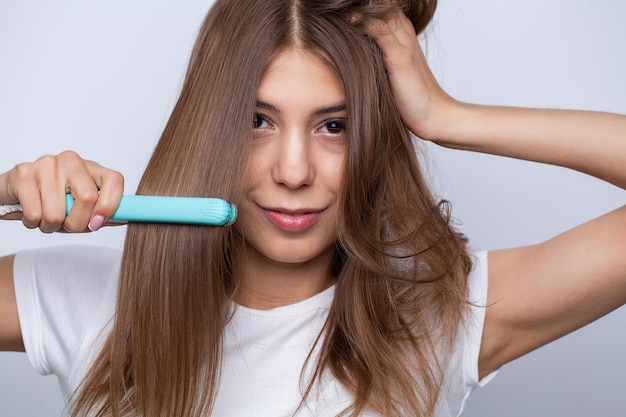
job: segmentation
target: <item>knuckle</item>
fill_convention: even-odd
[[[51,224],[47,224],[41,223],[39,226],[40,231],[44,233],[49,234],[56,232],[59,228],[60,227]]]
[[[45,213],[42,217],[42,223],[55,226],[58,228],[65,220],[65,214],[63,213],[58,212],[52,213],[53,212],[49,213]]]
[[[33,229],[39,227],[41,220],[41,214],[35,210],[24,208],[22,215],[22,224],[29,229]]]
[[[70,150],[66,150],[53,157],[56,163],[61,166],[68,167],[73,167],[80,166],[84,161],[79,154],[74,151]]]
[[[11,179],[18,180],[31,176],[34,169],[33,163],[29,162],[24,162],[16,165],[14,167],[9,174]]]
[[[69,220],[66,220],[66,221],[62,223],[62,228],[66,231],[72,233],[78,233],[84,231],[84,228],[79,227]]]
[[[123,174],[119,171],[111,170],[107,175],[108,179],[113,185],[118,186],[123,186],[125,181]]]
[[[74,195],[73,194],[74,199],[83,203],[90,205],[95,205],[98,199],[98,193],[96,190],[88,189],[76,191]]]
[[[53,155],[48,154],[40,156],[35,162],[34,165],[47,166],[52,166],[56,165],[57,157]]]
[[[57,155],[57,158],[62,159],[76,160],[80,160],[81,158],[78,153],[72,150],[64,150]]]
[[[22,222],[24,226],[28,229],[36,229],[39,225],[39,223],[36,223],[30,222],[24,218],[23,218]]]

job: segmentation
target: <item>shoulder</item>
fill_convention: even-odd
[[[112,279],[116,280],[119,272],[122,250],[103,247],[89,246],[58,246],[24,251],[16,253],[14,268],[16,284],[23,280],[30,281],[38,286],[51,290],[70,287],[77,288],[84,287],[92,292],[109,285]]]
[[[94,266],[101,267],[114,264],[119,265],[122,253],[120,249],[116,249],[98,246],[80,245],[67,245],[25,250],[16,254],[16,262],[20,264],[19,266],[34,271],[41,267],[52,268],[59,268],[85,270],[93,269]]]
[[[60,246],[23,251],[16,254],[14,265],[14,277],[18,306],[35,304],[40,312],[51,316],[62,312],[79,315],[90,314],[107,299],[115,296],[122,254],[120,250],[103,247],[87,246]],[[114,304],[114,299],[110,300]]]
[[[35,369],[41,373],[54,373],[60,376],[66,376],[85,341],[95,339],[112,317],[115,309],[121,254],[120,250],[101,247],[83,246],[62,246],[56,247],[23,251],[18,253],[15,258],[14,269],[15,290],[19,316],[25,345],[28,356]]]

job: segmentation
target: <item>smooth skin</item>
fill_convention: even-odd
[[[330,266],[334,255],[334,246],[345,149],[345,97],[342,86],[332,71],[315,56],[297,49],[290,49],[280,54],[272,60],[259,84],[254,129],[254,143],[247,172],[246,193],[239,205],[240,220],[234,224],[246,238],[248,244],[239,259],[245,281],[239,303],[251,307],[265,309],[293,303],[306,299],[332,285]]]
[[[333,122],[346,116],[340,109],[344,93],[335,89],[336,78],[325,79],[330,71],[305,52],[294,50],[277,56],[261,81],[258,96],[259,104],[255,121],[255,146],[251,159],[253,176],[248,179],[248,190],[238,225],[246,235],[264,237],[253,242],[241,261],[248,265],[246,286],[241,302],[256,309],[288,304],[313,295],[329,285],[333,221],[324,215],[333,211],[341,179],[334,174],[343,157],[339,141],[340,128]],[[565,166],[600,178],[626,189],[626,117],[605,113],[551,110],[535,110],[472,105],[455,101],[440,88],[428,67],[409,21],[399,11],[387,21],[365,21],[369,32],[382,48],[400,114],[411,131],[422,138],[445,146]],[[484,376],[507,363],[594,320],[626,303],[626,206],[537,245],[490,252],[488,305],[479,362],[479,376]],[[96,229],[112,215],[124,188],[121,175],[69,152],[21,165],[0,176],[0,203],[22,202],[26,210],[23,220],[28,228],[40,227],[45,232]],[[0,258],[0,349],[23,350],[12,282],[13,257]],[[268,220],[266,211],[321,210],[320,219],[304,231],[287,231]],[[322,95],[313,100],[305,94],[312,79],[308,73],[306,82],[297,79],[299,65],[304,65],[325,81]],[[67,219],[62,212],[61,200],[69,188],[78,202]],[[279,85],[273,86],[270,79],[282,70],[281,81],[294,80],[290,95],[282,95]],[[255,266],[277,274],[278,281],[268,282],[252,274]],[[310,251],[303,246],[288,257],[283,249],[302,239],[315,246]],[[289,166],[302,168],[303,163],[308,169],[284,169]],[[245,218],[261,221],[255,226]],[[289,283],[290,291],[285,295],[285,283]]]

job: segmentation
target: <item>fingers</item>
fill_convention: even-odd
[[[69,165],[68,177],[65,182],[65,191],[70,193],[74,201],[72,209],[62,224],[64,230],[72,232],[84,231],[92,218],[92,213],[99,196],[99,187],[90,175],[84,175],[84,171],[90,174],[84,161],[80,161],[79,166],[73,165]]]
[[[421,79],[423,84],[423,88],[437,88],[438,84],[433,76],[418,40],[412,23],[401,10],[397,10],[387,21],[371,19],[365,22],[366,31],[376,42],[382,50],[386,67],[392,82],[405,81],[407,77],[412,75]]]
[[[97,188],[95,196],[93,192],[92,184],[85,184],[79,190],[86,190],[86,194],[72,191],[72,195],[75,201],[71,211],[65,222],[64,227],[68,230],[76,230],[75,223],[78,229],[84,225],[86,218],[84,216],[90,213],[87,224],[88,229],[92,231],[97,231],[109,220],[117,208],[123,193],[124,183],[124,178],[119,172],[108,169],[92,161],[84,161],[86,169]]]
[[[417,37],[412,24],[402,11],[398,9],[391,15],[387,21],[371,18],[366,20],[364,24],[367,34],[375,40],[383,52],[388,70],[393,70],[399,66],[410,65],[414,63],[414,55],[422,52],[417,41]]]
[[[443,117],[453,103],[450,96],[442,90],[429,67],[411,22],[401,10],[397,9],[385,20],[370,18],[363,22],[367,34],[373,38],[381,49],[391,88],[400,115],[407,126],[414,134],[423,139],[433,139],[437,137],[445,118]]]
[[[6,191],[0,194],[7,204],[18,200],[22,206],[22,222],[28,228],[37,228],[46,233],[59,231],[82,232],[90,230],[94,231],[102,227],[115,211],[123,193],[123,178],[120,173],[104,167],[92,161],[83,160],[76,152],[67,151],[55,156],[49,155],[39,158],[36,162],[19,164],[12,170],[0,177],[0,182],[7,182],[4,187]],[[66,193],[71,193],[74,203],[70,212],[66,217]]]
[[[23,163],[16,165],[9,175],[9,188],[14,196],[15,202],[20,202],[22,206],[22,222],[30,230],[41,226],[42,231],[48,233],[56,230],[65,218],[64,207],[65,202],[59,200],[59,196],[49,192],[54,181],[52,157],[42,157],[35,163]],[[42,193],[48,196],[46,210],[41,197]],[[39,171],[48,172],[44,177],[39,176]]]

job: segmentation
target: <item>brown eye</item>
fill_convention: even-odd
[[[344,133],[346,126],[345,120],[341,119],[334,119],[328,121],[323,124],[322,130],[326,131],[328,133],[333,134],[335,135]]]
[[[254,115],[253,122],[253,129],[259,129],[264,128],[269,126],[267,119],[263,116],[258,113]]]

